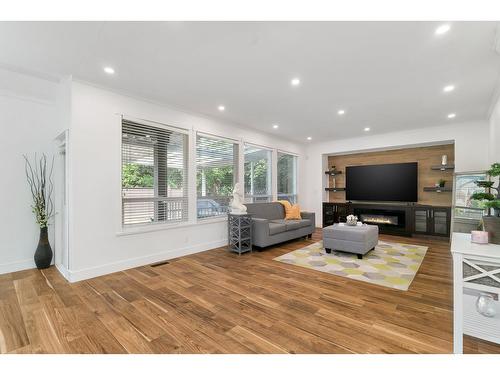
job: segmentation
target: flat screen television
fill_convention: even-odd
[[[410,163],[401,163],[376,165],[354,166],[346,167],[346,200],[351,201],[387,201],[418,202],[418,162],[412,162]]]

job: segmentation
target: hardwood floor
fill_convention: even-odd
[[[318,230],[311,240],[292,241],[265,251],[239,256],[220,248],[176,259],[157,267],[145,266],[73,284],[67,283],[54,267],[43,271],[32,270],[0,275],[0,352],[5,353],[450,353],[452,349],[452,310],[451,260],[448,244],[444,242],[387,236],[381,236],[383,240],[426,245],[430,247],[420,269],[408,292],[399,291],[274,261],[274,257],[320,240],[322,233]],[[500,353],[500,346],[466,337],[464,350],[469,353]]]

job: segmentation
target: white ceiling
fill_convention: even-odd
[[[500,56],[494,49],[497,24],[493,22],[452,22],[450,32],[440,36],[433,34],[439,22],[44,22],[0,22],[0,65],[21,71],[30,71],[57,77],[70,74],[77,78],[203,114],[217,117],[302,142],[310,135],[314,141],[365,135],[363,127],[370,127],[373,134],[466,121],[485,120],[500,74]],[[448,84],[455,84],[456,90],[445,95],[441,89]],[[117,73],[112,76],[103,73],[103,66],[112,66]],[[294,77],[299,77],[302,85],[292,88],[289,81]],[[446,118],[451,111],[458,115],[452,121]],[[221,103],[227,108],[222,114],[216,109]],[[345,109],[346,113],[342,118],[336,114],[339,109]],[[279,130],[272,129],[272,123],[279,123]]]

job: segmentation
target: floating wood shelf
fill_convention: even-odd
[[[334,192],[340,192],[345,191],[345,188],[325,188],[325,191]]]
[[[450,170],[454,170],[455,168],[455,166],[453,165],[434,165],[436,166],[431,166],[431,169],[434,170],[439,170],[443,171]]]
[[[439,193],[444,192],[452,192],[452,188],[448,187],[424,187],[424,189],[422,189],[426,192],[435,192]]]
[[[342,174],[342,171],[325,171],[325,174],[328,175],[333,176],[337,175]]]

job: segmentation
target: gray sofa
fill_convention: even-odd
[[[315,229],[315,213],[301,212],[302,220],[285,220],[285,211],[283,205],[277,202],[270,203],[259,203],[245,204],[247,208],[247,212],[252,215],[252,235],[253,245],[260,247],[264,247],[294,239],[307,236],[311,236]]]

